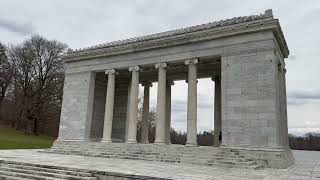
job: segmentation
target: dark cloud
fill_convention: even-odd
[[[173,100],[171,104],[172,108],[172,111],[176,113],[182,112],[186,112],[187,110],[187,99],[185,100]],[[208,109],[213,108],[212,105],[213,104],[207,101],[204,101],[204,99],[201,100],[201,99],[202,98],[198,99],[198,102],[197,107],[200,109]]]
[[[289,93],[289,97],[292,97],[296,99],[316,100],[320,100],[320,90],[314,90],[312,91],[297,91]]]
[[[187,101],[185,100],[173,100],[171,104],[171,108],[174,113],[177,113],[186,112],[187,108]]]
[[[320,90],[312,90],[308,91],[304,90],[306,91],[297,91],[289,92],[288,95],[288,105],[302,105],[308,102],[316,100],[320,100]]]
[[[11,21],[4,19],[0,19],[0,28],[4,29],[11,32],[17,33],[21,35],[26,35],[33,34],[35,29],[34,28],[30,22],[26,23],[19,23]]]
[[[297,60],[297,59],[296,55],[289,55],[288,59],[291,61],[293,61]]]

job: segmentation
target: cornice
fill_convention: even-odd
[[[142,51],[180,45],[208,40],[220,39],[220,38],[256,32],[272,30],[276,38],[284,57],[288,57],[289,51],[282,31],[278,19],[274,19],[272,13],[266,11],[266,13],[261,15],[239,17],[217,22],[209,23],[165,32],[156,34],[123,40],[113,42],[101,45],[91,47],[74,51],[70,51],[63,56],[63,60],[67,62],[72,61],[117,55]]]

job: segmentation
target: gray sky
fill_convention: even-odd
[[[311,131],[320,132],[320,64],[319,58],[320,30],[320,0],[302,0],[252,0],[234,1],[226,0],[222,1],[204,0],[163,0],[159,1],[143,0],[118,0],[114,1],[84,0],[71,1],[61,0],[0,0],[0,41],[6,44],[11,43],[19,43],[34,33],[40,34],[50,39],[56,39],[66,43],[74,49],[125,38],[152,33],[234,17],[262,13],[267,9],[273,8],[275,18],[279,19],[291,53],[287,61],[287,77],[288,111],[289,131],[296,133]],[[214,82],[204,79],[199,81],[198,92],[198,131],[212,129],[213,107],[213,96]],[[173,86],[172,115],[173,127],[184,132],[186,128],[186,82],[180,81]],[[151,103],[154,107],[156,98],[156,84],[151,90]]]

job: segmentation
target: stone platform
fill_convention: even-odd
[[[56,141],[51,149],[46,150],[45,152],[52,153],[63,154],[80,155],[98,157],[121,159],[127,159],[166,162],[169,163],[175,163],[208,166],[220,166],[241,168],[248,169],[273,168],[286,168],[292,165],[294,161],[292,153],[289,149],[257,149],[249,148],[245,149],[207,146],[188,146],[172,144],[168,145],[166,144],[162,145],[156,144],[145,144],[135,143],[135,144],[119,143],[83,142],[71,141]]]
[[[285,169],[273,169],[267,168],[256,170],[234,168],[222,167],[211,167],[187,164],[179,164],[159,162],[152,162],[136,160],[120,159],[113,159],[97,157],[93,157],[74,155],[50,154],[39,152],[39,150],[0,150],[0,170],[4,167],[6,167],[6,163],[31,164],[46,167],[60,167],[60,169],[67,169],[79,172],[83,171],[87,173],[91,173],[99,179],[152,179],[235,179],[239,180],[250,179],[261,179],[265,180],[286,179],[297,179],[301,180],[308,179],[320,179],[320,161],[298,161],[292,167]],[[23,180],[27,178],[19,178]],[[15,179],[19,179],[17,176]]]

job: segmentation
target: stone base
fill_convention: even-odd
[[[77,172],[76,174],[84,174],[81,172],[91,173],[100,180],[112,179],[116,180],[141,179],[177,179],[192,180],[215,179],[230,180],[228,179],[239,180],[251,180],[255,179],[266,180],[311,179],[319,179],[320,159],[320,152],[316,151],[311,152],[309,151],[292,151],[296,158],[296,164],[287,169],[270,169],[268,168],[256,170],[233,168],[227,168],[220,166],[215,167],[172,163],[170,164],[162,162],[138,161],[127,159],[118,159],[72,155],[45,153],[41,150],[0,150],[0,179],[25,179],[34,173],[38,174],[39,171],[27,171],[31,169],[35,170],[39,169],[40,173],[45,173],[49,170],[54,172],[59,171],[59,176],[61,176],[61,170],[66,170],[70,176],[70,171]],[[23,170],[28,172],[28,176],[21,177],[12,173],[16,169],[6,169],[8,161],[19,166],[19,172]],[[8,178],[8,171],[14,177]],[[48,176],[41,179],[48,179]],[[30,179],[36,179],[34,178],[27,178]],[[28,167],[24,166],[28,164]]]
[[[272,168],[277,168],[284,169],[289,167],[295,163],[295,160],[293,154],[290,149],[271,149],[251,148],[241,148],[233,147],[231,148],[229,147],[225,149],[232,149],[238,152],[242,155],[243,155],[247,158],[254,160],[259,164],[265,167]]]
[[[273,168],[286,168],[294,164],[294,160],[292,152],[288,149],[256,149],[250,148],[218,147],[220,148],[209,146],[188,146],[172,144],[171,145],[163,144],[146,144],[134,143],[130,144],[124,143],[112,143],[67,141],[56,141],[51,149],[45,151],[51,153],[90,156],[117,159],[127,159],[176,163],[210,166],[229,167],[234,167],[248,169],[259,169],[264,167]]]

